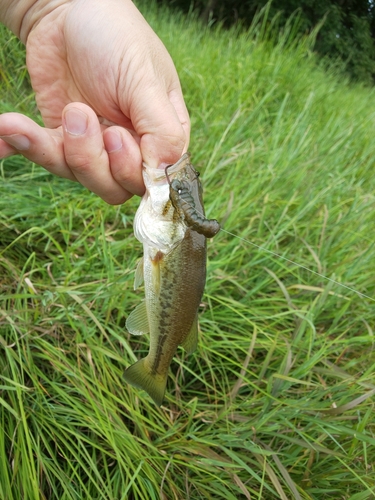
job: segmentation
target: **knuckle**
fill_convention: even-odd
[[[87,152],[79,151],[69,152],[71,151],[65,151],[65,159],[68,165],[75,174],[82,176],[91,175],[94,171],[98,171],[101,167],[108,166],[108,157],[105,151],[101,150],[98,154],[87,154]]]
[[[169,143],[171,149],[176,150],[176,152],[181,152],[183,149],[185,145],[186,139],[183,134],[172,133],[164,135],[164,139]]]
[[[54,157],[46,155],[43,155],[39,162],[44,168],[51,172],[53,172],[56,168],[60,166],[59,164]]]
[[[120,205],[124,203],[129,200],[132,196],[131,194],[124,191],[124,192],[116,194],[117,195],[110,195],[102,196],[102,199],[107,203],[111,205]]]
[[[91,169],[93,161],[87,155],[80,153],[71,153],[65,155],[66,161],[70,168],[74,171],[82,175],[87,174]]]
[[[120,168],[114,169],[116,168],[111,167],[112,175],[116,182],[123,186],[123,185],[127,185],[130,182],[131,178],[131,173],[125,168]]]

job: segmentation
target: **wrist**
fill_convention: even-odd
[[[4,24],[24,43],[26,43],[29,33],[38,22],[44,17],[52,12],[59,7],[69,2],[69,0],[1,0],[0,5],[0,21]]]

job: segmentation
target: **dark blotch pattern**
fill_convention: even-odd
[[[217,220],[213,219],[208,219],[198,212],[195,206],[194,200],[191,194],[190,185],[188,181],[174,179],[170,184],[170,199],[176,211],[183,214],[184,220],[188,227],[208,238],[215,236],[220,231],[220,226]]]

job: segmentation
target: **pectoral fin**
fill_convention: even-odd
[[[198,316],[196,316],[194,320],[191,328],[187,336],[183,342],[182,341],[182,346],[188,354],[190,354],[195,351],[198,341]]]
[[[138,263],[136,269],[135,273],[134,286],[134,290],[135,290],[141,286],[143,282],[144,278],[143,269],[143,265],[144,261],[143,256]]]
[[[131,312],[126,321],[126,327],[130,334],[135,335],[142,335],[149,332],[149,325],[146,306],[146,301],[144,300]]]

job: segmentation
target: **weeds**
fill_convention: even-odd
[[[165,405],[157,409],[145,394],[124,384],[121,376],[128,365],[147,351],[148,339],[131,338],[124,327],[126,317],[141,298],[133,289],[134,268],[142,250],[132,233],[132,219],[139,201],[135,198],[122,207],[110,207],[80,186],[52,176],[19,156],[0,161],[0,498],[7,499],[208,499],[372,499],[375,493],[374,350],[375,303],[269,253],[274,252],[375,299],[374,265],[374,92],[357,86],[348,86],[339,76],[319,69],[306,40],[273,43],[253,27],[248,34],[204,29],[191,18],[180,18],[150,6],[143,12],[175,58],[192,119],[191,151],[194,165],[202,171],[207,216],[219,218],[225,228],[243,240],[221,231],[208,245],[208,279],[200,316],[201,332],[198,352],[187,358],[181,349],[173,361]],[[17,110],[35,117],[35,107],[24,69],[23,48],[2,28],[1,111]]]

